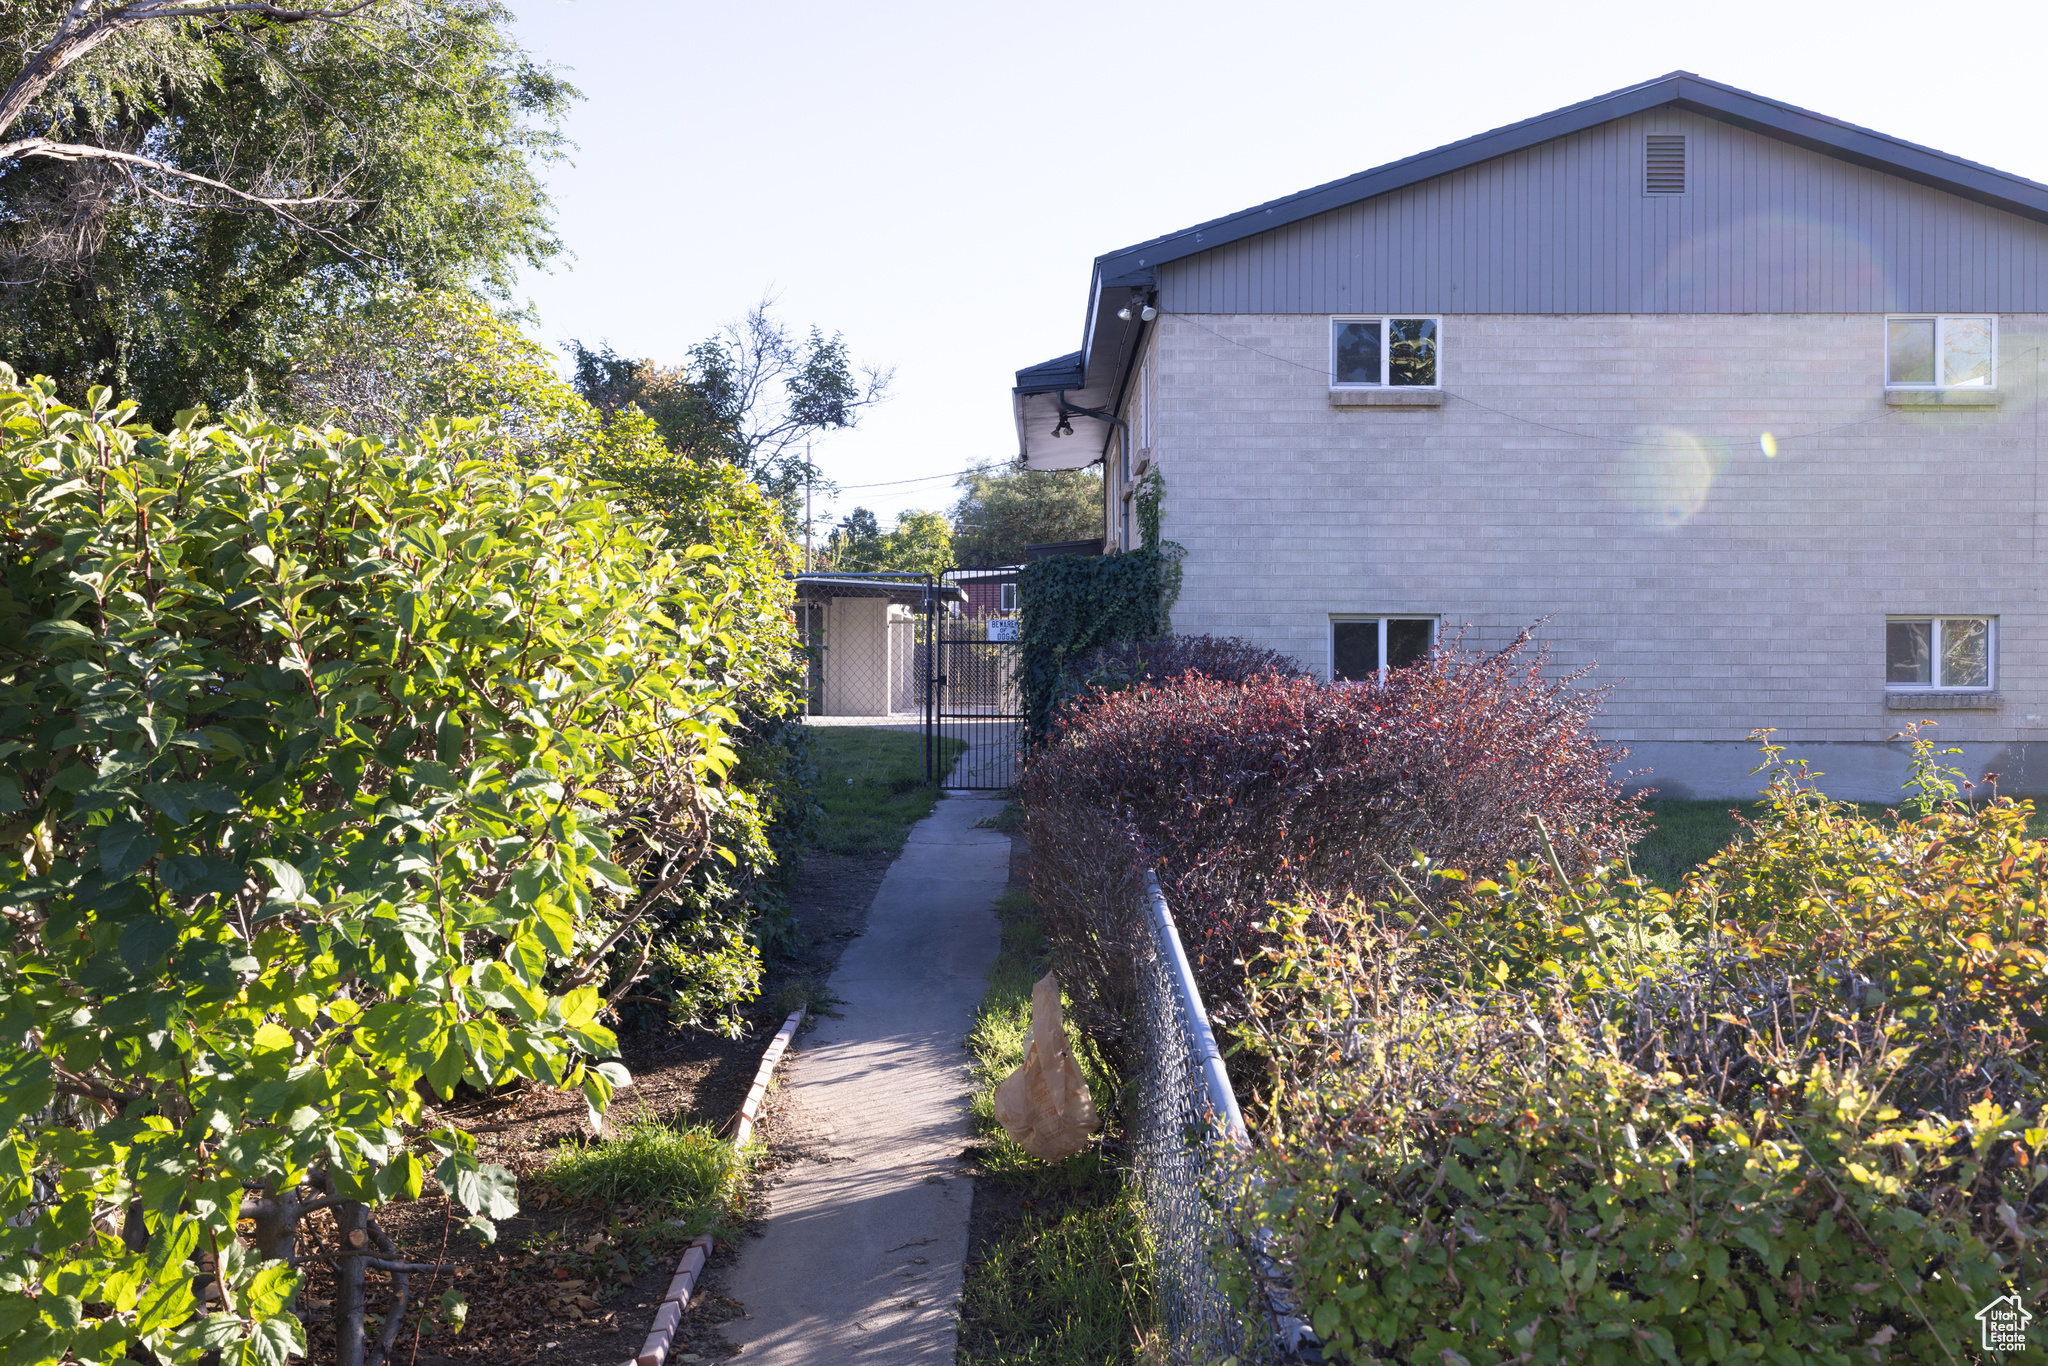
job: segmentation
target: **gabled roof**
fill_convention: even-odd
[[[1665,106],[1674,106],[2039,221],[2048,223],[2048,185],[1685,72],[1679,71],[1099,256],[1095,275],[1105,288],[1134,282],[1133,277],[1175,260],[1636,113]]]
[[[1110,409],[1117,403],[1144,329],[1117,313],[1156,285],[1160,266],[1634,114],[1672,106],[2042,223],[2048,223],[2048,185],[1685,72],[1679,71],[1098,256],[1094,262],[1080,351],[1018,371],[1013,400],[1022,454],[1033,468],[1074,468],[1099,459],[1111,425],[1074,412],[1075,408]],[[1057,437],[1053,432],[1069,425],[1076,435]]]

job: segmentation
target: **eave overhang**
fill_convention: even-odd
[[[1013,409],[1018,432],[1019,452],[1028,469],[1055,470],[1083,468],[1102,458],[1113,425],[1092,414],[1105,410],[1111,395],[1086,385],[1082,353],[1076,352],[1017,371],[1013,395]]]

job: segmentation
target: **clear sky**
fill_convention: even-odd
[[[2048,83],[2042,78],[2048,7],[2038,0],[1961,4],[1722,0],[1718,3],[1138,3],[687,3],[664,0],[510,0],[519,40],[585,91],[566,127],[578,150],[546,173],[569,259],[520,285],[539,315],[532,333],[551,347],[570,337],[667,362],[766,295],[792,324],[842,332],[858,358],[895,367],[893,397],[859,426],[821,442],[817,462],[844,486],[836,510],[947,507],[955,493],[946,479],[871,488],[1016,454],[1008,391],[1016,369],[1077,348],[1091,260],[1100,253],[1680,68],[2045,182],[2048,175]]]

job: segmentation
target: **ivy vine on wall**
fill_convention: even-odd
[[[1113,641],[1150,639],[1167,634],[1169,627],[1167,595],[1168,557],[1157,550],[1143,549],[1109,556],[1063,556],[1030,563],[1019,574],[1019,605],[1022,621],[1019,676],[1030,734],[1042,735],[1048,728],[1072,662],[1096,647]]]

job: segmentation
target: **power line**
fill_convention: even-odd
[[[975,471],[968,470],[950,473],[930,475],[907,479],[854,485],[840,484],[834,486],[840,490],[877,488],[956,478]]]

